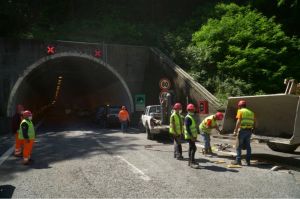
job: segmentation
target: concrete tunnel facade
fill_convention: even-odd
[[[125,81],[117,71],[111,66],[103,61],[87,55],[76,53],[59,53],[49,57],[44,57],[28,67],[25,71],[22,76],[19,77],[11,91],[7,107],[7,115],[13,115],[15,105],[20,103],[26,105],[26,107],[34,112],[38,111],[40,107],[42,107],[53,102],[57,84],[57,78],[62,76],[62,82],[60,91],[56,103],[62,109],[82,109],[95,110],[100,105],[125,105],[131,113],[134,109],[133,98],[129,89]]]
[[[143,111],[142,109],[137,109],[135,102],[135,97],[141,94],[145,95],[145,106],[159,104],[159,96],[162,90],[159,86],[159,81],[163,78],[169,79],[172,87],[168,90],[173,94],[173,102],[181,102],[185,108],[186,103],[193,103],[197,105],[198,100],[207,100],[209,104],[209,113],[214,112],[222,107],[214,96],[198,83],[193,80],[189,75],[159,50],[153,47],[121,45],[113,44],[64,41],[16,40],[0,38],[0,126],[1,132],[9,132],[9,121],[14,112],[17,103],[22,103],[27,108],[37,112],[44,106],[53,102],[56,91],[58,77],[62,76],[59,95],[56,101],[56,107],[60,110],[79,108],[80,109],[96,110],[97,106],[104,105],[126,105],[131,113],[134,121],[138,121]],[[52,54],[47,54],[47,47],[54,46],[56,51]],[[101,51],[101,57],[95,56],[95,50]]]

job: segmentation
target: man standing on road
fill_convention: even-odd
[[[31,156],[35,138],[35,131],[34,126],[32,122],[32,114],[29,110],[25,110],[23,113],[23,119],[20,125],[19,134],[19,139],[23,140],[24,144],[23,157],[23,163],[24,165],[28,165],[31,161],[32,162]]]
[[[127,132],[128,123],[130,122],[129,114],[128,111],[127,111],[125,106],[122,106],[120,111],[118,115],[120,123],[121,123],[121,128],[122,132]]]
[[[21,140],[19,139],[18,130],[20,126],[20,124],[22,120],[22,113],[24,110],[24,109],[23,105],[19,104],[18,104],[16,108],[16,112],[12,119],[12,133],[16,134],[15,135],[15,147],[14,156],[18,157],[22,157],[22,152],[23,140]]]
[[[197,148],[195,143],[197,139],[197,135],[198,133],[196,121],[194,117],[195,107],[193,104],[188,104],[187,107],[188,114],[186,115],[185,120],[185,130],[184,135],[185,133],[185,139],[188,140],[189,144],[189,151],[188,149],[189,155],[189,160],[188,165],[192,167],[193,168],[198,168],[198,166],[196,162],[195,161],[195,155]]]
[[[181,104],[180,103],[176,103],[173,108],[174,110],[173,114],[170,117],[170,123],[169,132],[172,136],[174,141],[174,158],[178,158],[176,159],[181,160],[183,159],[182,153],[181,136],[183,133],[183,122],[181,114],[182,108]]]
[[[210,134],[212,129],[216,129],[220,134],[221,132],[217,124],[217,120],[222,120],[223,118],[223,113],[221,112],[217,112],[216,114],[212,115],[209,116],[204,119],[199,126],[200,133],[204,141],[205,146],[204,149],[203,154],[207,154],[212,155],[212,151],[210,143]]]
[[[236,146],[236,151],[237,153],[236,160],[232,162],[232,164],[237,165],[241,165],[241,155],[243,146],[246,146],[247,153],[246,156],[246,161],[248,166],[250,166],[251,155],[251,151],[250,138],[255,126],[255,116],[253,112],[247,108],[246,107],[246,101],[242,100],[238,102],[238,109],[236,118],[237,120],[235,129],[233,135],[237,136],[236,141],[237,141]]]

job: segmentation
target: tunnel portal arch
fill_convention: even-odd
[[[97,64],[99,67],[103,67],[103,66],[115,76],[121,83],[125,90],[127,94],[129,99],[130,106],[129,108],[130,112],[133,112],[134,108],[133,98],[129,88],[123,77],[110,65],[97,58],[91,56],[86,54],[70,52],[61,52],[63,53],[58,53],[54,55],[44,57],[38,60],[32,64],[24,70],[23,74],[19,75],[19,77],[15,83],[10,93],[7,105],[7,117],[11,117],[14,113],[14,109],[16,102],[16,96],[25,78],[30,75],[32,71],[36,69],[44,66],[46,62],[60,58],[79,58],[87,60]]]

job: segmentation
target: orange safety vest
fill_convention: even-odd
[[[125,121],[129,120],[129,115],[127,111],[126,110],[122,110],[120,111],[118,116],[120,121]]]

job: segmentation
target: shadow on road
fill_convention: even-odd
[[[240,171],[233,169],[229,169],[222,167],[213,165],[211,166],[201,166],[205,168],[203,169],[210,170],[216,172],[232,172],[236,173]]]
[[[95,156],[108,153],[107,151],[111,152],[115,155],[121,155],[123,150],[137,150],[137,147],[144,147],[137,142],[134,141],[138,139],[131,136],[120,136],[120,131],[117,129],[100,130],[91,124],[87,123],[75,123],[64,126],[62,125],[54,126],[55,130],[52,126],[41,126],[37,132],[37,138],[34,147],[32,157],[34,160],[33,164],[28,166],[22,165],[22,158],[18,158],[11,156],[1,165],[0,174],[1,178],[0,182],[10,180],[16,176],[16,173],[27,171],[31,169],[52,169],[51,165],[52,163],[74,159],[81,159],[83,160]],[[100,140],[110,148],[106,149],[98,142]],[[132,142],[134,143],[132,145],[127,143]]]
[[[15,187],[11,185],[0,185],[0,198],[12,198],[13,192],[14,194]]]

